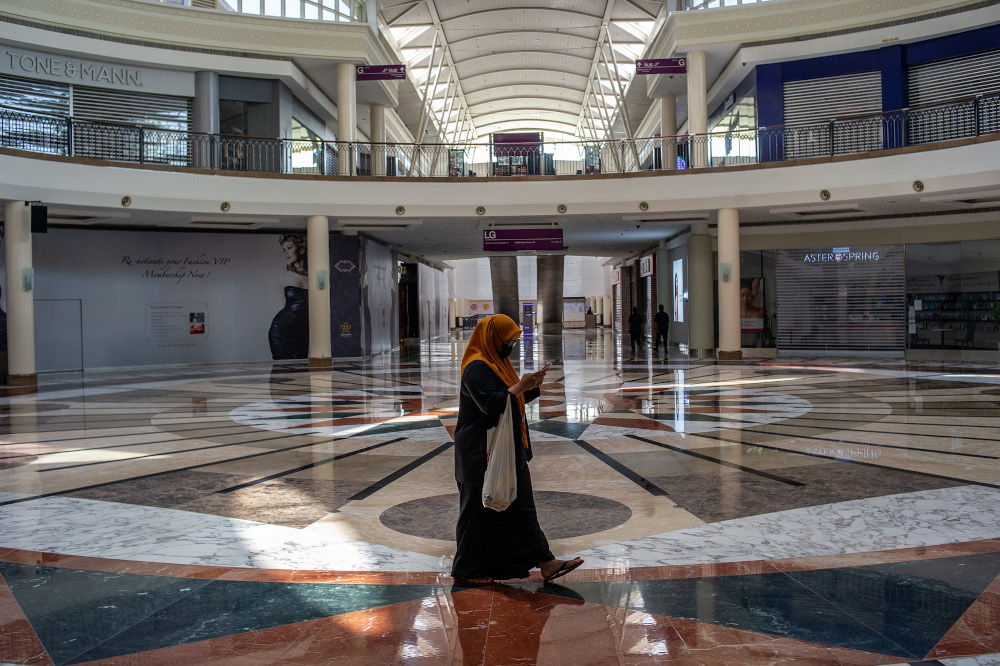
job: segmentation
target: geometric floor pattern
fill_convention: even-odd
[[[610,332],[579,331],[524,339],[512,357],[522,373],[555,360],[539,399],[527,407],[534,453],[531,469],[540,522],[557,557],[582,556],[586,562],[571,575],[546,585],[539,576],[468,589],[449,578],[457,504],[452,451],[460,361],[469,332],[362,361],[338,361],[332,371],[311,372],[298,361],[42,375],[38,394],[0,396],[0,664],[648,664],[1000,664],[1000,377],[989,363],[787,358],[726,364],[690,361],[677,351],[626,358]]]

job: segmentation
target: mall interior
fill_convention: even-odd
[[[1000,664],[1000,0],[519,0],[2,0],[0,7],[0,173],[3,222],[0,319],[0,664],[726,664]],[[495,313],[515,318],[522,330],[510,358],[519,375],[550,367],[526,414],[534,505],[554,557],[584,561],[568,575],[475,583],[451,577],[459,503],[454,454],[463,358],[477,324]]]

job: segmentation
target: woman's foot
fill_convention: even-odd
[[[581,565],[583,562],[582,558],[576,557],[571,560],[560,560],[554,559],[540,564],[539,568],[542,574],[543,581],[547,582],[563,576],[569,573]]]

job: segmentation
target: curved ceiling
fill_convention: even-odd
[[[399,114],[411,127],[441,127],[437,139],[446,142],[475,141],[495,131],[544,130],[547,141],[602,138],[613,134],[614,122],[639,58],[657,22],[665,17],[664,2],[653,0],[601,0],[593,3],[576,0],[519,0],[500,7],[495,0],[385,0],[379,3],[380,26],[404,58],[413,94],[401,94]],[[423,100],[428,100],[433,119],[426,119]]]

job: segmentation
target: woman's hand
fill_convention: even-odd
[[[538,371],[531,373],[526,373],[517,384],[509,388],[509,392],[513,395],[520,396],[526,391],[538,388],[543,384],[545,375],[551,366],[551,361]]]

